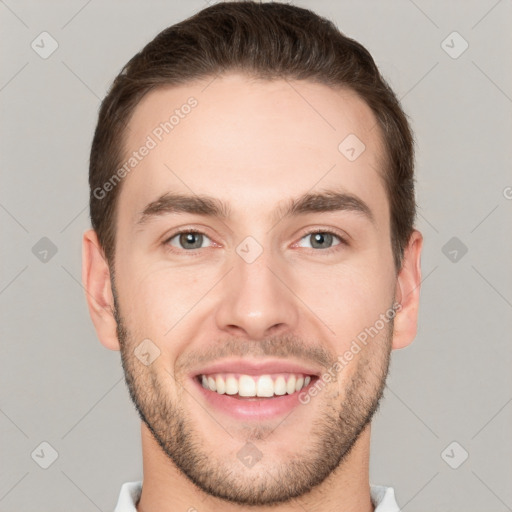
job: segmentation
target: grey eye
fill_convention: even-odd
[[[209,238],[201,233],[193,232],[182,232],[172,237],[169,242],[173,247],[177,247],[181,249],[191,250],[206,247],[211,245]],[[207,242],[207,245],[203,246],[203,242]]]
[[[341,239],[337,236],[327,232],[317,232],[313,233],[310,233],[301,239],[301,243],[304,240],[310,240],[310,245],[299,245],[303,247],[308,247],[318,249],[327,249],[333,246],[339,244],[333,244],[333,239],[338,239],[339,243],[341,243]]]

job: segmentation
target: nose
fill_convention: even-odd
[[[253,340],[259,340],[272,335],[276,335],[295,330],[299,317],[299,300],[292,290],[291,279],[286,270],[267,258],[265,252],[256,261],[249,263],[235,255],[234,268],[223,281],[220,291],[222,295],[215,316],[217,327],[222,331],[232,335],[246,337]]]

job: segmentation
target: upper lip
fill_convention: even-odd
[[[204,374],[223,373],[234,373],[250,375],[259,375],[277,373],[292,373],[308,375],[319,376],[320,370],[302,364],[287,360],[279,359],[250,360],[246,359],[225,359],[201,368],[192,373],[192,377]]]

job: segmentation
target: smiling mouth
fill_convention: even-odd
[[[313,381],[318,378],[313,375],[308,375],[300,373],[284,373],[272,374],[252,375],[228,373],[217,373],[213,374],[201,374],[196,376],[196,380],[205,389],[213,392],[219,395],[226,395],[241,400],[254,400],[274,398],[298,393],[309,385]]]

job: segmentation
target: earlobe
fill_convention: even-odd
[[[414,230],[405,249],[402,267],[398,275],[395,294],[396,300],[401,306],[394,319],[394,328],[392,349],[398,349],[403,348],[409,345],[415,338],[417,331],[418,314],[421,280],[421,253],[423,241],[422,235],[419,231]]]
[[[110,277],[110,271],[102,249],[99,243],[96,232],[91,229],[84,232],[82,243],[82,281],[86,294],[86,298],[90,315],[100,342],[106,347],[112,350],[119,350],[120,348],[117,336],[117,326],[113,312],[114,310],[114,303]]]

